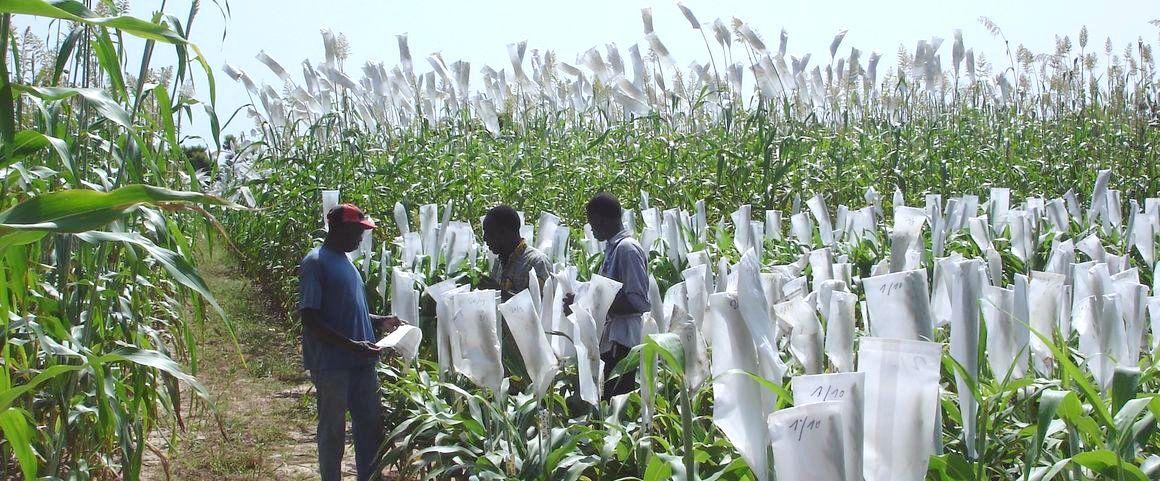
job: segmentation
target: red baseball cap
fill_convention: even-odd
[[[363,211],[353,204],[345,203],[332,208],[327,215],[328,222],[331,224],[354,223],[358,224],[367,230],[374,229],[376,226],[373,220],[366,216]]]

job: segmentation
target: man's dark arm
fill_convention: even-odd
[[[375,356],[379,354],[380,349],[372,343],[366,342],[356,342],[340,334],[322,322],[321,313],[315,309],[306,308],[299,311],[302,317],[304,328],[309,330],[319,339],[331,344],[348,350],[353,352],[370,356]]]

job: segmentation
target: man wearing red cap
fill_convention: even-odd
[[[346,254],[357,248],[365,231],[375,228],[375,223],[353,204],[342,204],[327,212],[329,230],[322,246],[311,250],[300,263],[299,307],[303,322],[303,347],[304,365],[310,371],[317,395],[318,422],[317,437],[320,474],[323,481],[341,481],[341,461],[345,445],[345,415],[348,409],[351,415],[358,481],[369,479],[383,432],[378,381],[374,367],[381,350],[374,343],[373,321],[385,331],[392,330],[400,324],[397,318],[370,314],[365,297],[363,279]]]

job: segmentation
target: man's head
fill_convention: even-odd
[[[498,255],[506,255],[514,251],[520,240],[520,219],[518,213],[510,206],[503,204],[490,208],[483,219],[483,237],[490,251]]]
[[[364,232],[375,227],[375,223],[362,212],[359,208],[352,204],[341,204],[328,211],[327,218],[329,228],[326,241],[327,244],[345,252],[351,252],[358,248]]]
[[[606,193],[600,193],[592,198],[586,205],[586,212],[589,223],[597,240],[605,241],[613,237],[623,229],[622,220],[622,208],[620,203],[613,195]]]

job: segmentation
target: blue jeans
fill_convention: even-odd
[[[364,481],[370,478],[374,462],[383,437],[383,429],[378,378],[373,365],[350,369],[333,369],[310,371],[317,394],[317,409],[318,413],[317,442],[321,481],[341,481],[341,463],[345,447],[345,415],[348,409],[351,415],[358,481]]]

